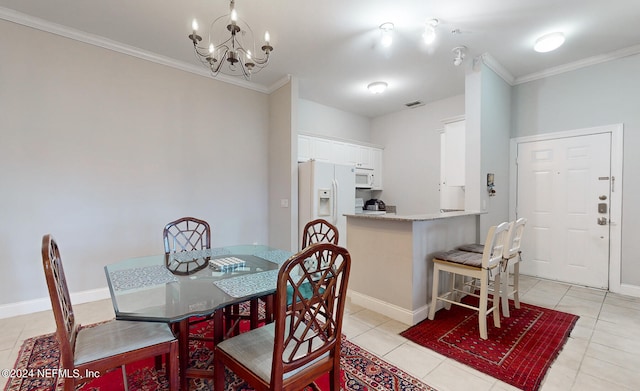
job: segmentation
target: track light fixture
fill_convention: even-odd
[[[436,32],[435,30],[439,23],[439,20],[434,18],[435,19],[429,19],[426,23],[425,30],[422,36],[425,43],[425,44],[429,45],[433,43],[435,41],[436,37]]]
[[[456,66],[460,66],[463,62],[465,57],[466,57],[466,53],[467,47],[465,46],[459,46],[454,48],[453,47],[452,51],[454,54],[453,64]]]
[[[390,47],[393,41],[392,32],[393,34],[394,24],[390,22],[387,22],[380,25],[379,28],[381,32],[381,45],[384,47]]]

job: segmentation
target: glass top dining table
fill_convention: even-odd
[[[116,319],[142,321],[177,322],[193,316],[205,316],[230,305],[274,293],[276,288],[277,276],[280,265],[294,253],[262,245],[236,245],[191,252],[178,253],[184,258],[204,257],[222,265],[235,262],[240,263],[240,267],[230,265],[227,269],[208,266],[190,275],[177,275],[166,269],[165,254],[128,259],[105,266],[105,272],[114,308]]]
[[[166,266],[165,254],[128,259],[105,266],[105,271],[115,312],[116,319],[121,320],[167,322],[171,324],[178,337],[180,372],[180,387],[184,390],[188,389],[188,377],[213,377],[213,372],[207,369],[189,368],[189,318],[195,316],[213,316],[213,341],[215,345],[224,338],[223,331],[222,310],[228,306],[275,293],[279,267],[294,253],[262,245],[236,245],[197,251],[177,253],[174,257],[186,261],[196,259],[205,260],[214,267],[206,266],[201,270],[188,275],[173,274]],[[257,314],[253,314],[251,323],[257,323]]]

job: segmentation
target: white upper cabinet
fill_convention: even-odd
[[[353,165],[358,168],[364,168],[373,169],[372,158],[372,150],[377,148],[370,147],[356,144],[348,143],[343,143],[337,142],[344,145],[345,156],[344,163],[347,164]]]
[[[345,159],[344,163],[358,167],[360,163],[359,146],[355,144],[349,143],[343,143],[345,150]]]
[[[382,149],[374,147],[318,137],[303,135],[298,135],[298,161],[305,161],[312,159],[342,164],[352,165],[356,167],[370,169],[374,170],[374,189],[382,190]]]
[[[331,140],[324,139],[318,138],[313,138],[312,144],[312,156],[315,160],[322,161],[330,162],[334,161],[333,154],[333,144]]]
[[[298,135],[298,161],[301,162],[310,160],[312,157],[312,149],[311,144],[312,142],[311,137],[304,135]]]
[[[382,175],[382,149],[376,148],[371,148],[370,152],[371,154],[372,166],[374,173],[373,183],[372,190],[383,190],[382,180],[383,176]]]
[[[356,167],[364,168],[373,169],[372,152],[373,148],[366,146],[358,146],[356,154],[358,162],[356,163]]]

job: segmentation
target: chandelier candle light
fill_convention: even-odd
[[[192,33],[189,37],[193,44],[196,56],[201,63],[209,69],[214,77],[221,73],[233,76],[243,76],[249,81],[252,74],[256,73],[268,64],[270,52],[274,50],[270,43],[270,36],[268,31],[265,32],[264,43],[261,47],[264,57],[256,57],[255,42],[253,36],[253,32],[247,23],[238,18],[235,8],[235,0],[230,1],[230,14],[221,16],[214,20],[210,26],[208,47],[201,46],[202,37],[198,33],[198,22],[194,19],[192,23]],[[249,41],[253,49],[246,49],[245,38]],[[230,33],[229,37],[223,41],[224,35]],[[214,39],[218,39],[218,43],[214,45]]]

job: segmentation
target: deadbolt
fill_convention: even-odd
[[[604,214],[607,213],[607,204],[605,203],[599,203],[598,206],[598,213]]]
[[[599,219],[598,217],[597,224],[600,225],[607,225],[607,218],[605,217],[600,217]]]

